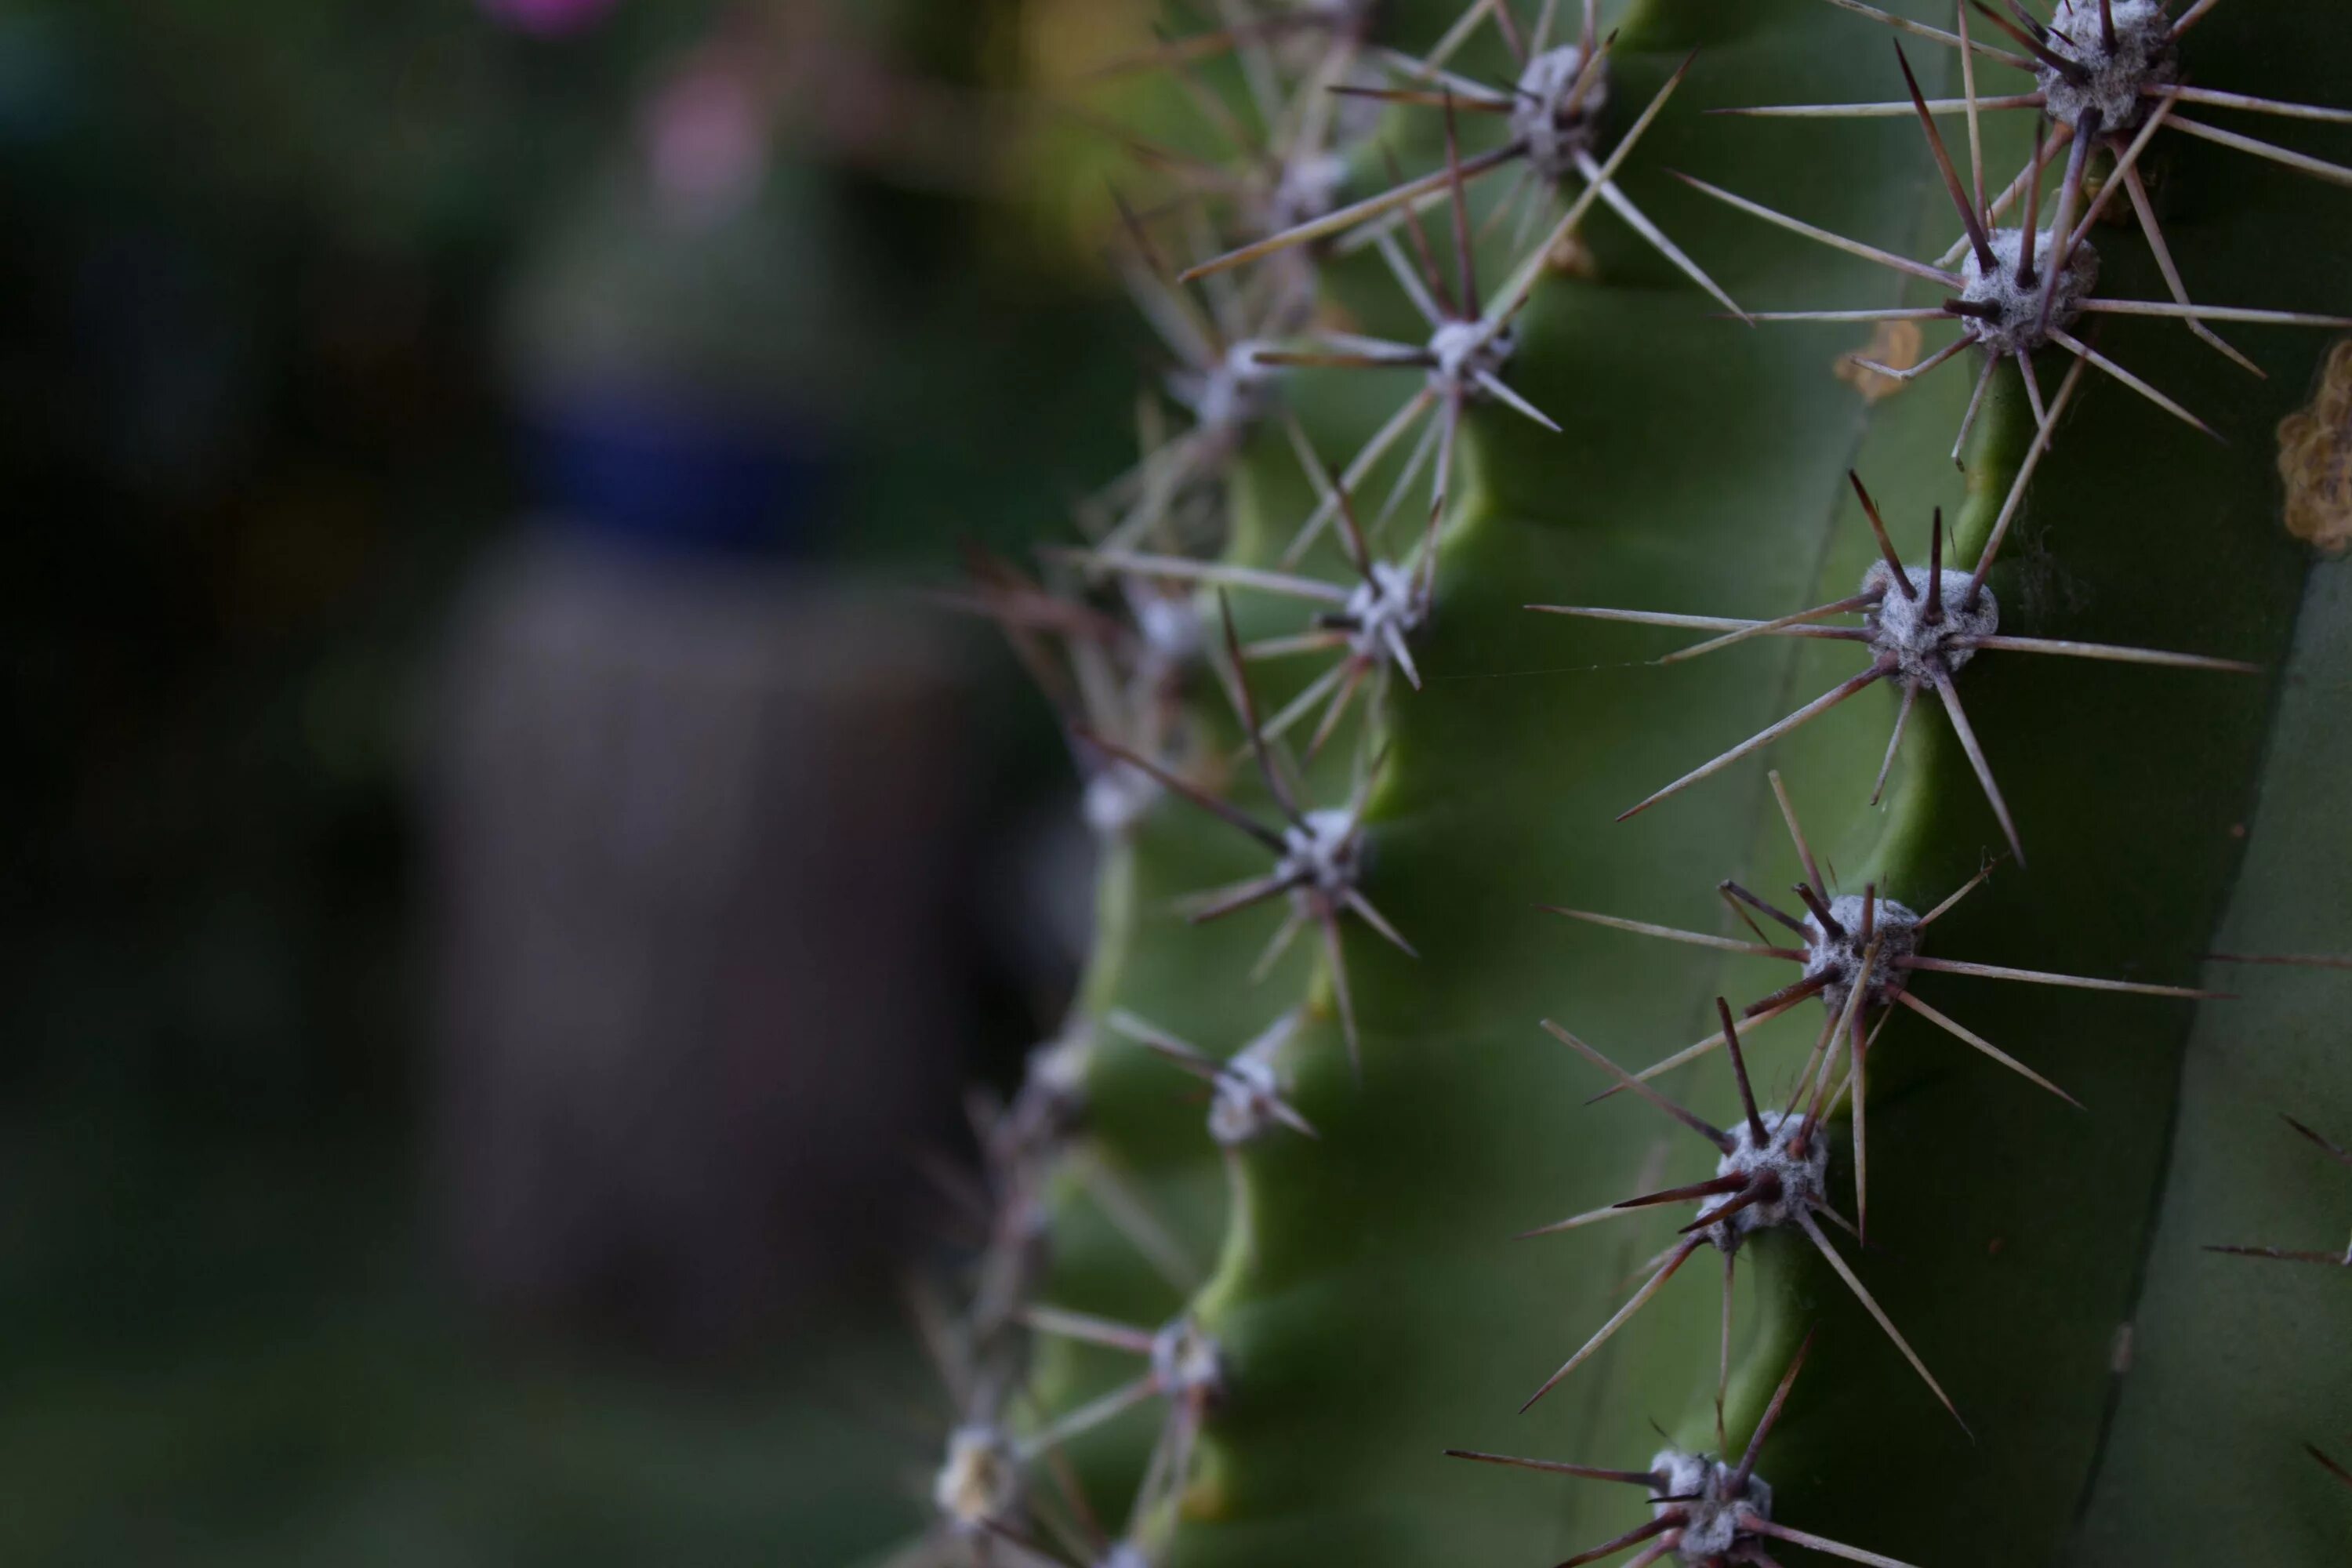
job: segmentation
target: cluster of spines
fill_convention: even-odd
[[[2202,656],[2001,635],[1986,578],[2085,369],[2096,368],[2209,435],[2203,421],[2067,331],[2078,315],[2095,312],[2177,318],[2249,370],[2255,368],[2210,331],[2211,321],[2330,328],[2352,326],[2347,318],[2193,304],[2173,261],[2136,165],[2156,132],[2170,124],[2344,184],[2352,173],[2173,117],[2181,100],[2352,123],[2352,114],[2183,88],[2173,48],[2212,0],[2171,19],[2158,0],[2058,0],[2059,15],[2046,23],[2009,0],[2015,22],[1976,9],[2031,52],[2020,58],[1973,42],[1962,0],[1950,35],[1845,0],[1832,3],[1959,49],[1967,91],[1958,102],[1930,106],[1896,44],[1908,101],[1858,110],[1915,116],[1964,230],[1952,253],[1929,265],[1828,232],[1685,175],[1700,191],[1803,236],[1955,291],[1937,307],[1751,313],[1751,321],[1953,320],[1955,340],[1909,370],[1861,361],[1867,369],[1905,382],[1973,349],[1983,361],[1952,455],[1959,461],[1991,377],[2007,363],[2018,369],[2037,429],[1973,570],[1947,569],[1941,514],[1934,520],[1925,570],[1904,563],[1862,479],[1850,476],[1882,553],[1853,596],[1774,618],[1747,620],[1588,606],[1529,605],[1538,611],[1719,633],[1662,661],[1675,663],[1759,635],[1854,641],[1871,657],[1864,671],[1630,808],[1628,817],[1718,772],[1881,680],[1901,690],[1894,736],[1870,795],[1877,800],[1917,695],[1930,691],[1940,700],[2021,868],[2025,858],[2019,830],[1959,700],[1955,676],[1979,652],[1994,648],[2244,674],[2256,667]],[[1867,1223],[1866,1066],[1876,1031],[1864,1026],[1870,1009],[1902,1006],[2073,1104],[2063,1090],[1911,994],[1905,976],[1919,970],[2183,998],[2212,998],[2210,992],[1936,960],[1917,953],[1918,933],[1983,875],[1923,919],[1880,900],[1875,886],[1835,910],[1775,773],[1772,780],[1807,877],[1795,889],[1808,911],[1802,921],[1727,881],[1720,890],[1743,921],[1758,912],[1794,931],[1799,943],[1744,942],[1567,909],[1555,911],[1591,922],[1800,963],[1802,978],[1745,1010],[1759,1022],[1818,994],[1829,1016],[1790,1103],[1825,1092],[1842,1047],[1847,1057],[1859,1237]],[[2168,302],[2102,299],[2087,234],[2117,192],[2130,192],[2142,231],[2173,298]],[[2036,109],[2054,126],[1998,201],[1988,201],[1978,115],[1988,107]],[[1741,1021],[1722,1003],[1722,1033],[1635,1076],[1552,1025],[1553,1032],[1704,1132],[1724,1137],[1650,1089],[1646,1080],[1722,1043],[1728,1047],[1752,1121],[1754,1102],[1738,1046]],[[1717,1182],[1647,1196],[1544,1228],[1542,1234],[1677,1198],[1711,1202],[1756,1188],[1727,1151]],[[1657,1272],[1543,1388],[1582,1362],[1654,1294],[1696,1247],[1692,1238],[1664,1254]],[[1980,55],[2039,74],[2038,92],[1980,101],[1974,74]],[[1808,1235],[1948,1409],[1950,1401],[1813,1225]],[[1937,110],[1968,116],[1972,180],[1965,184],[1935,124]],[[2074,357],[2054,400],[2042,399],[2033,359],[2046,346]],[[2072,143],[2052,223],[2042,228],[2042,167]],[[2114,163],[2095,198],[2085,194],[2093,149],[2109,152]],[[2256,1247],[2220,1250],[2325,1264],[2335,1256]],[[1855,108],[1812,106],[1747,113],[1853,116]],[[2343,1150],[2289,1119],[2297,1131],[2339,1160]],[[1702,1216],[1685,1232],[1731,1242]],[[1993,226],[2022,198],[2015,227]]]
[[[1771,116],[1915,116],[1961,222],[1961,238],[1933,264],[1882,252],[1693,179],[1696,188],[1781,226],[1953,290],[1935,307],[1755,313],[1743,310],[1624,196],[1614,177],[1689,68],[1679,69],[1604,158],[1598,151],[1611,47],[1588,0],[1579,42],[1552,46],[1558,0],[1524,31],[1507,0],[1474,0],[1428,57],[1372,47],[1368,4],[1312,0],[1263,20],[1166,44],[1146,58],[1173,68],[1255,174],[1188,180],[1174,205],[1196,257],[1218,234],[1206,204],[1222,200],[1232,248],[1175,269],[1124,201],[1121,269],[1178,365],[1165,387],[1196,423],[1166,438],[1153,401],[1142,461],[1080,510],[1087,548],[1048,554],[1068,577],[1051,593],[992,563],[971,591],[1019,638],[1050,632],[1098,665],[1123,647],[1121,679],[1055,683],[1089,776],[1126,780],[1132,810],[1095,819],[1114,833],[1171,793],[1247,834],[1272,857],[1266,872],[1194,900],[1196,920],[1286,898],[1293,908],[1259,973],[1308,925],[1318,925],[1350,1060],[1360,1049],[1339,924],[1351,914],[1410,953],[1413,950],[1365,896],[1365,807],[1379,770],[1370,721],[1360,727],[1355,785],[1345,806],[1309,808],[1280,744],[1290,728],[1316,712],[1309,756],[1335,734],[1365,681],[1421,677],[1409,644],[1436,609],[1437,552],[1465,408],[1490,400],[1559,429],[1507,384],[1513,322],[1594,205],[1601,204],[1742,321],[1951,320],[1959,335],[1914,368],[1860,363],[1902,383],[1975,349],[1983,360],[1952,454],[1958,462],[1993,375],[2017,369],[2037,426],[1986,544],[1970,568],[1947,567],[1940,514],[1921,567],[1904,563],[1863,480],[1853,479],[1884,557],[1852,597],[1764,620],[1552,605],[1529,609],[1718,633],[1666,663],[1765,635],[1858,642],[1871,660],[1858,675],[1627,811],[1645,810],[1882,680],[1902,695],[1874,802],[1922,694],[1942,704],[2021,868],[2022,840],[1959,700],[1955,676],[1980,651],[2047,654],[2210,671],[2251,671],[2230,658],[2003,635],[1987,575],[2087,368],[2096,368],[2200,430],[2197,416],[2074,333],[2083,315],[2170,316],[2251,371],[2211,322],[2350,327],[2347,318],[2194,303],[2174,263],[2137,168],[2143,151],[2168,126],[2347,184],[2352,172],[2181,116],[2183,103],[2352,123],[2351,115],[2184,85],[2176,46],[2215,0],[2170,18],[2158,0],[2060,0],[2053,19],[1976,8],[2024,55],[1972,38],[1966,0],[1949,34],[1846,0],[1830,3],[1959,50],[1965,96],[1931,103],[1902,58],[1907,102],[1721,110]],[[1717,1176],[1542,1227],[1547,1234],[1680,1200],[1704,1206],[1623,1310],[1537,1392],[1555,1386],[1710,1241],[1727,1260],[1717,1425],[1728,1371],[1731,1265],[1743,1237],[1773,1226],[1802,1230],[1956,1418],[1958,1410],[1825,1236],[1828,1119],[1851,1113],[1858,1239],[1867,1229],[1866,1072],[1877,1030],[1900,1005],[2063,1099],[2065,1091],[1912,994],[1907,977],[1921,971],[2193,999],[2213,993],[1941,960],[1919,952],[1920,933],[1991,869],[1922,916],[1878,892],[1833,896],[1790,814],[1787,822],[1806,871],[1800,917],[1727,881],[1727,902],[1790,928],[1799,943],[1743,942],[1563,909],[1582,920],[1801,963],[1801,979],[1737,1014],[1720,998],[1721,1033],[1635,1074],[1548,1020],[1546,1028],[1716,1144]],[[1802,1361],[1800,1353],[1738,1465],[1670,1449],[1645,1472],[1598,1472],[1542,1461],[1501,1461],[1641,1483],[1652,1490],[1653,1523],[1572,1562],[1643,1547],[1638,1563],[1769,1563],[1771,1539],[1877,1564],[1893,1560],[1776,1525],[1754,1461]],[[1145,1353],[1150,1372],[1004,1450],[1029,1459],[1107,1416],[1157,1395],[1170,1413],[1119,1561],[1147,1563],[1140,1521],[1180,1494],[1193,1436],[1223,1387],[1222,1360],[1187,1316],[1153,1330],[1108,1324],[1022,1300],[1001,1321]],[[1178,693],[1205,639],[1150,632],[1145,606],[1197,627],[1188,591],[1201,587],[1284,595],[1315,608],[1300,634],[1244,645],[1225,605],[1218,675],[1281,823],[1267,825],[1196,781],[1199,740],[1181,723]],[[1130,1015],[1107,1024],[1205,1081],[1213,1138],[1228,1151],[1280,1129],[1315,1134],[1287,1100],[1279,1061],[1299,1022],[1293,1010],[1223,1062]],[[1259,427],[1284,431],[1318,497],[1274,572],[1220,562],[1224,471]],[[1313,106],[1340,98],[1437,110],[1444,116],[1445,166],[1348,205],[1337,203],[1338,117]],[[1339,473],[1328,468],[1281,398],[1281,373],[1303,365],[1421,373],[1423,383]],[[1423,343],[1391,342],[1317,326],[1315,266],[1319,254],[1374,249],[1431,331]],[[1523,230],[1548,197],[1568,206],[1498,291],[1480,293],[1467,185],[1513,165],[1520,181],[1486,221],[1489,230],[1524,196]],[[1759,1110],[1739,1044],[1742,1032],[1818,995],[1827,1016],[1784,1111]],[[2126,195],[2171,297],[2164,301],[2103,298],[2088,233],[2119,194]],[[1715,1129],[1657,1092],[1649,1080],[1722,1044],[1747,1113],[1737,1130]],[[1989,198],[1979,116],[2026,108],[2043,118],[2025,169]],[[1245,670],[1252,659],[1307,653],[1340,656],[1301,696],[1261,723]],[[1479,25],[1493,23],[1521,75],[1504,90],[1451,74],[1446,60]],[[1265,134],[1245,135],[1192,68],[1222,52],[1236,56]],[[1376,541],[1423,469],[1433,468],[1428,521],[1411,552],[1383,560]],[[992,1500],[960,1537],[1034,1550],[1013,1520],[1013,1494],[965,1488]],[[1422,426],[1387,505],[1367,529],[1355,492]],[[1357,586],[1292,570],[1335,522]],[[1507,121],[1503,143],[1465,158],[1457,123],[1477,114]],[[2032,73],[2032,92],[1979,95],[1982,62]],[[1971,178],[1964,184],[1935,119],[1967,116]],[[1438,265],[1422,215],[1441,208],[1452,219],[1453,279]],[[2044,398],[2034,359],[2047,346],[2074,358],[2054,396]],[[1099,621],[1106,592],[1135,614],[1132,626]],[[2067,153],[2044,227],[2044,169]],[[1229,268],[1270,261],[1244,289],[1225,281]],[[1179,1341],[1195,1349],[1191,1380],[1171,1372]],[[2094,195],[2090,156],[2103,150],[2113,164]],[[2333,1255],[2218,1247],[2307,1262]],[[2296,1122],[2296,1130],[2347,1163],[2344,1151]]]
[[[1120,197],[1112,262],[1172,363],[1139,402],[1139,460],[1075,509],[1084,550],[1045,551],[1036,572],[971,552],[965,584],[937,597],[996,622],[1062,717],[1082,781],[1087,825],[1114,847],[1168,794],[1207,809],[1267,851],[1267,873],[1189,900],[1192,918],[1207,921],[1286,897],[1293,911],[1261,972],[1309,924],[1322,939],[1351,1047],[1355,1039],[1338,924],[1350,917],[1398,936],[1358,888],[1370,766],[1344,805],[1308,806],[1276,746],[1310,708],[1296,701],[1262,727],[1252,700],[1244,660],[1331,651],[1340,656],[1311,698],[1331,700],[1316,728],[1318,748],[1347,715],[1359,687],[1414,670],[1407,643],[1426,617],[1434,561],[1427,552],[1381,561],[1284,400],[1284,345],[1311,326],[1319,291],[1315,254],[1195,290],[1177,283],[1162,234],[1204,257],[1217,241],[1284,231],[1329,205],[1350,151],[1343,88],[1362,74],[1372,6],[1360,0],[1307,0],[1213,33],[1173,40],[1105,72],[1165,67],[1235,155],[1230,162],[1198,158],[1122,136],[1139,163],[1175,185],[1170,199],[1140,209]],[[1282,1054],[1302,1018],[1294,1006],[1230,1057],[1214,1056],[1132,1015],[1074,1016],[1058,1040],[1039,1049],[1011,1103],[976,1111],[988,1230],[951,1310],[929,1304],[918,1315],[956,1414],[929,1490],[935,1522],[904,1556],[909,1563],[1148,1568],[1161,1560],[1204,1419],[1225,1394],[1229,1369],[1222,1348],[1185,1304],[1158,1326],[1122,1324],[1048,1302],[1047,1216],[1055,1184],[1072,1179],[1186,1303],[1201,1285],[1181,1248],[1129,1190],[1087,1131],[1088,1063],[1097,1050],[1125,1043],[1155,1051],[1203,1082],[1211,1136],[1229,1153],[1276,1129],[1313,1134],[1284,1092]],[[1222,649],[1204,635],[1193,590],[1227,539],[1230,472],[1253,440],[1280,431],[1340,516],[1359,585],[1259,574],[1238,586],[1288,588],[1315,605],[1318,619],[1299,636],[1242,647],[1227,617]],[[1105,1529],[1062,1453],[1078,1436],[1147,1405],[1161,1410],[1159,1435],[1124,1520]],[[1231,695],[1282,819],[1265,824],[1195,779],[1216,769],[1185,701],[1205,674]],[[1073,1409],[1049,1414],[1028,1398],[1033,1348],[1040,1338],[1076,1342],[1138,1357],[1138,1374]],[[1239,63],[1240,109],[1195,73],[1223,54]]]

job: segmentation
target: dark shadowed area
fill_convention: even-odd
[[[946,1223],[933,1173],[962,1156],[964,1085],[1003,1079],[1064,1003],[1084,915],[1086,857],[1053,724],[985,626],[941,614],[906,585],[951,574],[961,542],[1022,542],[1055,530],[1072,495],[1130,451],[1129,321],[1029,154],[1019,100],[1047,0],[23,0],[0,8],[0,1560],[13,1565],[812,1563],[867,1556],[910,1527],[939,1422],[895,1278]]]

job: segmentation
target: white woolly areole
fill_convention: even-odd
[[[1692,1568],[1728,1562],[1743,1542],[1743,1521],[1748,1518],[1770,1519],[1772,1493],[1769,1485],[1751,1475],[1736,1491],[1737,1468],[1711,1457],[1668,1448],[1653,1457],[1652,1469],[1664,1479],[1663,1498],[1691,1500],[1652,1503],[1654,1516],[1679,1512],[1687,1521],[1666,1537],[1681,1562]]]
[[[1579,102],[1570,107],[1568,99],[1587,61],[1582,48],[1572,45],[1550,48],[1529,61],[1518,79],[1509,118],[1511,136],[1526,145],[1530,165],[1555,184],[1577,173],[1576,153],[1591,150],[1610,94],[1605,67]]]
[[[1349,640],[1350,653],[1366,659],[1385,660],[1393,657],[1391,639],[1401,641],[1417,631],[1425,622],[1427,608],[1416,590],[1413,574],[1402,566],[1385,562],[1373,562],[1369,571],[1370,581],[1360,584],[1350,594],[1344,616],[1353,624]]]
[[[1253,425],[1265,416],[1272,400],[1271,390],[1279,368],[1260,362],[1258,353],[1274,345],[1258,339],[1244,339],[1231,344],[1219,363],[1204,372],[1183,372],[1169,377],[1170,394],[1193,412],[1202,428],[1222,433],[1234,432]]]
[[[1024,1092],[1034,1092],[1063,1103],[1083,1099],[1087,1057],[1092,1043],[1092,1030],[1080,1024],[1054,1039],[1039,1045],[1029,1053],[1025,1066]]]
[[[991,1521],[1000,1521],[1014,1510],[1020,1492],[1019,1465],[1014,1447],[1002,1428],[985,1423],[960,1426],[950,1433],[945,1459],[933,1482],[932,1500],[942,1516],[958,1530],[978,1533]]]
[[[1988,272],[1970,246],[1963,257],[1961,299],[1974,305],[1990,305],[1995,313],[1989,319],[1962,316],[1962,331],[1989,353],[2005,357],[2020,351],[2032,353],[2048,341],[2042,323],[2041,294],[2054,240],[2050,230],[2039,231],[2034,244],[2035,275],[2027,284],[2016,280],[2025,231],[2016,228],[1996,228],[1987,237],[1996,265]],[[2088,239],[2073,247],[2053,297],[2048,323],[2064,330],[2079,314],[2080,302],[2090,294],[2097,280],[2100,259]]]
[[[1081,811],[1089,830],[1105,838],[1123,837],[1158,801],[1164,792],[1157,781],[1140,770],[1113,759],[1089,776],[1082,792]]]
[[[1276,234],[1326,216],[1336,208],[1350,168],[1347,158],[1337,152],[1294,155],[1281,162],[1260,218],[1267,234]],[[1350,104],[1372,100],[1349,100]]]
[[[1086,1068],[1092,1044],[1092,1031],[1081,1023],[1072,1026],[1060,1037],[1034,1047],[1027,1057],[1024,1080],[1013,1100],[1010,1120],[1017,1141],[1031,1147],[1051,1146],[1073,1131],[1086,1110]]]
[[[1785,1226],[1825,1200],[1830,1140],[1818,1134],[1806,1138],[1801,1153],[1793,1147],[1811,1124],[1809,1115],[1765,1110],[1760,1115],[1767,1137],[1759,1145],[1744,1116],[1729,1130],[1735,1145],[1718,1163],[1717,1175],[1777,1180],[1778,1196],[1751,1205],[1708,1227],[1707,1238],[1725,1253],[1733,1253],[1748,1235]]]
[[[1428,384],[1434,391],[1446,395],[1461,395],[1475,397],[1486,395],[1476,381],[1481,373],[1499,374],[1515,350],[1515,339],[1509,331],[1492,329],[1481,320],[1443,321],[1432,334],[1427,348],[1436,362],[1428,372]]]
[[[2136,128],[2155,105],[2140,89],[2171,85],[2179,77],[2178,56],[2171,35],[2171,25],[2158,0],[2112,0],[2116,46],[2111,52],[2105,46],[2099,0],[2060,0],[2045,43],[2052,52],[2082,67],[2089,79],[2079,85],[2051,66],[2038,66],[2037,76],[2052,118],[2078,128],[2086,110],[2097,110],[2101,132],[2128,132]]]
[[[1282,1100],[1282,1086],[1271,1062],[1245,1053],[1222,1065],[1213,1082],[1207,1124],[1212,1139],[1222,1146],[1232,1147],[1257,1140],[1282,1124],[1277,1109]],[[1155,1342],[1155,1365],[1160,1349]]]
[[[1946,568],[1933,589],[1943,608],[1940,620],[1927,619],[1930,589],[1927,568],[1908,567],[1904,575],[1912,591],[1908,597],[1896,585],[1885,563],[1874,563],[1863,577],[1863,592],[1883,592],[1883,599],[1865,616],[1865,627],[1873,652],[1895,663],[1898,679],[1908,689],[1933,685],[1936,669],[1953,674],[1971,660],[1980,639],[1997,634],[1999,623],[1998,603],[1990,587],[1979,590],[1972,608],[1969,603],[1971,574]]]
[[[1200,616],[1191,598],[1150,592],[1135,595],[1131,612],[1142,644],[1147,669],[1155,674],[1188,666],[1199,658],[1203,645]]]
[[[1306,813],[1303,821],[1284,829],[1286,849],[1276,863],[1276,875],[1285,878],[1304,877],[1306,885],[1299,889],[1335,899],[1354,886],[1360,870],[1360,843],[1352,813],[1341,808],[1321,808]]]
[[[1861,927],[1866,900],[1857,895],[1842,895],[1830,901],[1830,912],[1843,934],[1826,932],[1816,917],[1808,912],[1803,925],[1808,955],[1803,973],[1806,980],[1827,974],[1830,979],[1821,996],[1832,1016],[1842,1014],[1864,955]],[[1899,963],[1916,952],[1919,916],[1906,906],[1881,896],[1873,907],[1873,942],[1881,951],[1871,973],[1866,1002],[1873,1005],[1889,1005],[1904,987]]]
[[[1212,1402],[1223,1396],[1225,1389],[1225,1369],[1221,1345],[1188,1314],[1171,1321],[1154,1334],[1150,1360],[1154,1377],[1168,1398],[1180,1403],[1191,1398]]]

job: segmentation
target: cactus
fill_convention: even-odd
[[[1097,500],[1087,549],[1046,552],[1049,587],[992,564],[974,591],[1062,688],[1105,835],[1099,943],[1070,1023],[987,1140],[1000,1226],[961,1318],[935,1326],[961,1418],[922,1552],[934,1561],[1533,1565],[1612,1551],[1654,1563],[2336,1563],[2352,1533],[2352,1284],[2332,1247],[2351,1213],[2352,1071],[2333,1023],[2352,974],[2244,959],[2352,952],[2341,813],[2347,590],[2300,540],[2340,538],[2344,379],[2305,311],[2343,306],[2352,195],[2307,121],[2249,146],[2226,95],[2340,103],[2352,16],[2331,0],[2062,1],[2055,19],[1907,2],[1894,19],[1852,0],[1633,0],[1579,37],[1574,5],[1297,3],[1147,52],[1192,97],[1348,152],[1348,181],[1296,247],[1252,244],[1184,295],[1167,276],[1273,226],[1263,199],[1218,206],[1213,232],[1131,209],[1122,252],[1188,361],[1198,427]],[[1496,200],[1515,162],[1551,236],[1517,247]],[[1498,90],[1544,28],[1576,55]],[[1771,749],[1684,772],[1722,737],[1761,732]],[[1350,146],[1322,115],[1371,101],[1382,118]],[[1709,115],[1856,100],[1883,113]],[[1188,587],[1198,635],[1151,629]],[[1923,354],[1922,323],[1958,326],[1952,356]],[[1120,601],[1154,608],[1139,631],[1097,624]],[[1380,50],[1444,45],[1451,75]],[[1727,647],[1660,665],[1697,626]],[[1391,177],[1379,145],[1412,148],[1423,169]],[[1915,374],[1975,353],[1978,375]]]

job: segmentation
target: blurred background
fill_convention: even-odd
[[[0,1561],[12,1565],[809,1563],[856,1561],[913,1529],[932,1432],[894,1274],[941,1222],[925,1167],[960,1153],[965,1084],[1005,1080],[1060,1012],[1081,944],[1087,869],[1054,724],[989,631],[930,611],[906,584],[950,578],[962,540],[1012,549],[1061,528],[1070,499],[1130,458],[1138,333],[1115,301],[1029,89],[1149,32],[1138,0],[0,0],[0,621],[7,725],[0,736]]]

